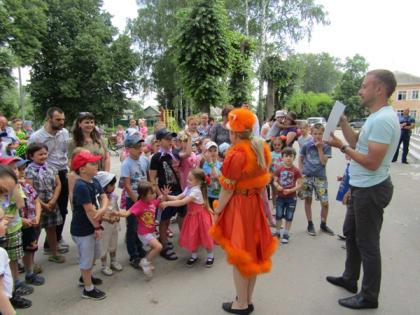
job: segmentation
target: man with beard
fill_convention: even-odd
[[[47,110],[46,119],[47,121],[45,125],[34,133],[28,140],[28,145],[33,142],[38,142],[46,144],[48,148],[48,156],[47,163],[57,170],[61,184],[61,190],[60,195],[57,201],[63,220],[63,224],[56,227],[57,239],[57,246],[60,253],[68,252],[69,246],[62,238],[62,233],[67,213],[68,195],[69,196],[67,175],[68,157],[69,133],[67,129],[64,128],[65,118],[64,112],[59,107],[52,107]],[[44,244],[44,251],[49,252],[49,247],[47,241]]]
[[[348,123],[345,116],[341,116],[340,123],[343,133],[348,145],[343,145],[342,141],[337,138],[331,133],[332,139],[326,143],[335,147],[351,157],[349,172],[350,178],[350,196],[347,202],[347,210],[343,228],[343,232],[346,237],[346,259],[344,273],[339,277],[327,276],[327,281],[354,293],[358,292],[357,285],[361,268],[363,264],[363,274],[362,287],[360,293],[347,298],[339,299],[339,304],[345,307],[354,309],[377,308],[381,279],[380,233],[382,225],[384,209],[392,199],[393,187],[390,176],[390,165],[400,138],[400,127],[398,118],[396,114],[388,103],[389,98],[395,90],[396,82],[393,73],[387,70],[375,70],[367,73],[359,91],[362,106],[368,107],[370,114],[360,133],[355,132]]]

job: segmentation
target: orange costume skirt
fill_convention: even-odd
[[[273,238],[266,219],[261,196],[261,188],[249,190],[245,192],[235,192],[224,209],[221,213],[215,225],[211,228],[210,233],[215,240],[226,251],[228,263],[234,265],[241,273],[246,278],[259,274],[269,272],[272,264],[270,257],[275,251],[277,247],[277,238]]]

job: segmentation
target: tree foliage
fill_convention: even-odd
[[[204,112],[209,112],[211,106],[219,105],[219,103],[222,98],[224,86],[224,80],[230,65],[232,50],[230,34],[227,25],[227,16],[222,6],[223,2],[218,0],[201,0],[190,9],[186,11],[180,16],[181,20],[177,29],[177,35],[174,41],[174,49],[176,49],[176,58],[179,70],[182,75],[183,85],[186,91],[193,99],[197,108]]]
[[[158,85],[150,80],[152,76],[156,79],[164,79],[160,77],[160,73],[152,73],[156,70],[160,70],[163,68],[175,68],[174,59],[170,57],[167,51],[171,46],[170,43],[173,37],[179,21],[177,18],[177,12],[188,7],[193,2],[190,0],[138,0],[137,4],[139,7],[138,12],[138,16],[134,19],[129,20],[127,28],[131,38],[132,38],[141,57],[141,62],[138,71],[139,79],[145,92],[157,89],[165,89],[167,93],[173,93],[173,91],[168,91],[168,86],[162,85]],[[156,66],[159,61],[160,65]],[[166,74],[171,75],[171,73]]]
[[[335,91],[334,95],[334,99],[340,101],[346,105],[346,114],[350,119],[359,118],[365,116],[365,108],[361,106],[360,102],[360,98],[358,92],[360,88],[363,81],[364,76],[368,68],[368,64],[365,59],[365,58],[358,54],[357,54],[352,58],[346,58],[346,62],[344,65],[344,69],[345,71]]]
[[[292,56],[285,60],[282,60],[280,56],[276,55],[271,55],[273,56],[266,57],[261,64],[259,71],[261,79],[267,82],[267,110],[266,115],[270,117],[273,115],[275,108],[284,107],[286,98],[292,94],[297,85],[301,72],[301,68],[295,57]]]
[[[3,108],[9,105],[3,96],[11,90],[15,88],[14,78],[12,76],[12,67],[17,66],[28,65],[32,62],[34,57],[40,51],[40,38],[44,35],[46,30],[45,5],[42,0],[4,0],[0,2],[0,105]]]
[[[299,92],[294,93],[293,96],[289,98],[286,108],[291,111],[295,112],[299,118],[307,118],[313,116],[319,116],[323,117],[327,119],[331,110],[333,106],[334,101],[332,97],[325,93],[320,93],[297,91]]]
[[[47,108],[51,106],[57,106],[62,107],[70,121],[76,118],[80,111],[91,111],[99,122],[109,122],[114,118],[121,116],[128,103],[126,92],[135,92],[137,88],[135,70],[139,63],[139,56],[131,50],[132,40],[126,35],[121,35],[114,39],[118,30],[112,26],[109,14],[101,11],[102,0],[45,0],[48,6],[47,17],[47,32],[41,41],[41,53],[36,56],[32,69],[30,91],[35,104],[35,109],[39,117],[43,117]]]
[[[252,76],[251,59],[252,54],[255,50],[255,43],[249,39],[237,33],[233,33],[234,37],[235,37],[232,42],[233,52],[231,71],[229,75],[229,88],[228,86],[229,103],[235,106],[238,106],[245,102],[250,102],[252,90],[251,77]]]
[[[338,59],[324,52],[319,54],[299,54],[298,57],[299,61],[303,63],[304,72],[302,79],[302,84],[301,89],[305,92],[324,93],[331,94],[338,83],[341,76],[340,68],[341,66]]]

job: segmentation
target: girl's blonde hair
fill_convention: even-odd
[[[267,164],[265,159],[264,150],[264,145],[265,141],[261,138],[252,136],[252,131],[234,132],[230,131],[233,133],[237,135],[240,139],[245,140],[250,140],[252,149],[256,155],[257,157],[257,162],[259,166],[263,168],[267,168]]]
[[[198,125],[199,123],[199,118],[198,120],[197,116],[192,115],[194,116],[189,116],[187,119],[187,125],[190,124],[190,121],[195,121]]]
[[[206,176],[203,169],[199,168],[198,168],[191,170],[191,172],[190,172],[194,177],[200,184],[200,189],[203,195],[204,205],[205,209],[212,213],[208,198],[208,194],[207,187],[208,185],[206,180]]]

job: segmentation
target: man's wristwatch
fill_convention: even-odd
[[[348,145],[343,145],[340,149],[341,152],[344,153],[345,153],[345,150],[350,146]]]

